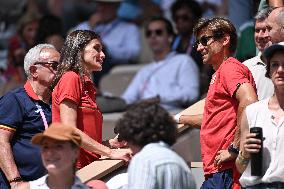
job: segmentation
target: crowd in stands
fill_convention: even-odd
[[[83,184],[75,174],[75,170],[80,169],[104,156],[129,162],[127,174],[128,182],[119,188],[163,188],[192,189],[196,187],[194,179],[189,168],[184,160],[170,148],[176,140],[176,132],[177,123],[189,125],[200,130],[200,141],[205,182],[201,185],[201,189],[218,188],[248,189],[263,188],[284,188],[284,173],[282,153],[284,114],[284,0],[68,0],[11,0],[0,2],[0,163],[0,189],[32,188],[107,188],[107,184],[97,181],[90,182],[89,186]],[[101,87],[102,78],[112,74],[111,70],[132,64],[143,65],[135,74],[123,93],[109,101]],[[116,98],[120,102],[118,107],[112,107],[112,111],[126,111],[116,125],[115,130],[116,136],[106,141],[102,141],[103,115],[101,109],[107,109]],[[204,113],[199,115],[188,115],[177,113],[201,99],[205,99]],[[252,157],[259,152],[263,153],[262,173],[257,177],[251,175]],[[256,134],[250,133],[250,128],[259,127],[263,130],[263,139],[257,139]],[[56,178],[64,175],[64,183]],[[104,99],[100,104],[97,100],[98,96]],[[143,56],[147,57],[147,62],[141,62]],[[149,54],[143,54],[147,49]]]

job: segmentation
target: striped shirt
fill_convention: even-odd
[[[169,147],[168,145],[163,142],[157,143],[151,143],[147,145],[138,153],[134,156],[130,163],[128,170],[128,178],[129,182],[128,184],[128,188],[135,189],[195,189],[195,182],[190,170],[187,165],[185,161],[173,151]]]

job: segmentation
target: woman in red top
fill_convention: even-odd
[[[54,88],[52,95],[52,122],[61,122],[67,125],[71,125],[77,128],[77,132],[82,136],[82,148],[77,164],[77,168],[82,168],[100,157],[99,155],[107,156],[113,159],[121,159],[128,161],[130,157],[130,150],[111,149],[101,144],[102,140],[102,115],[96,103],[95,97],[96,95],[96,90],[91,79],[91,71],[102,71],[102,65],[105,55],[102,50],[102,46],[100,38],[97,34],[91,31],[83,30],[78,30],[69,34],[62,49],[60,64],[53,85],[50,87]]]

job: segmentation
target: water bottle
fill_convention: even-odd
[[[263,137],[262,128],[260,127],[254,127],[250,128],[250,133],[256,133],[255,139],[256,138],[261,140],[261,147],[258,153],[252,153],[251,156],[251,175],[254,176],[262,176],[262,168],[263,154],[262,156],[263,148]]]

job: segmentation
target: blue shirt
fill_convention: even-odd
[[[46,104],[37,97],[32,88],[29,82],[26,82],[25,86],[14,90],[8,93],[0,98],[0,129],[4,129],[9,131],[14,132],[13,137],[10,144],[11,144],[12,152],[17,166],[19,171],[22,178],[27,181],[34,180],[46,174],[46,171],[42,163],[39,147],[32,144],[30,140],[36,134],[44,131],[45,127],[44,126],[43,120],[37,108],[36,103],[40,105],[45,115],[48,124],[51,123],[51,109],[50,105]],[[0,184],[3,184],[4,173],[1,170],[0,180]]]
[[[135,155],[132,159],[128,168],[128,188],[131,189],[195,189],[195,182],[193,177],[185,161],[173,151],[169,147],[168,145],[163,142],[157,143],[151,143],[143,147],[143,149]]]

